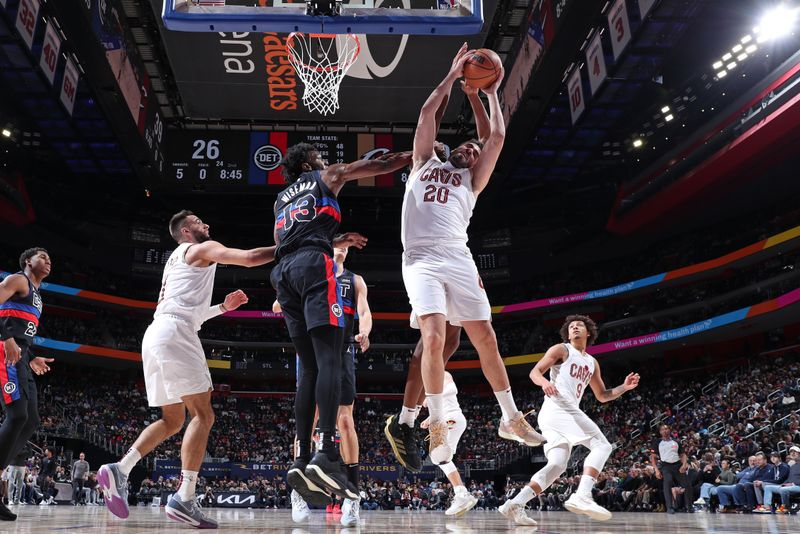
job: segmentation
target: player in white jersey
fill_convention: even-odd
[[[140,459],[183,428],[187,409],[191,418],[183,436],[181,451],[182,466],[180,487],[175,495],[171,497],[166,507],[167,517],[200,528],[217,528],[217,523],[203,514],[195,504],[195,486],[214,418],[211,402],[212,381],[197,332],[206,320],[237,308],[249,300],[241,290],[228,294],[221,304],[211,306],[211,302],[216,265],[221,264],[251,267],[263,265],[273,260],[275,247],[265,247],[247,250],[232,249],[210,239],[209,226],[187,209],[172,216],[169,226],[170,234],[179,243],[165,265],[159,299],[153,321],[145,333],[142,343],[142,359],[149,406],[161,407],[163,417],[144,429],[130,449],[118,463],[102,465],[97,475],[110,512],[123,519],[128,516],[127,481],[130,471]]]
[[[432,461],[437,464],[450,462],[453,452],[447,443],[447,425],[443,418],[443,386],[444,374],[443,349],[447,321],[454,325],[462,325],[479,355],[482,368],[501,406],[502,418],[499,428],[500,436],[536,447],[545,439],[533,430],[515,404],[504,364],[500,356],[494,331],[491,325],[491,308],[467,243],[467,229],[478,196],[487,185],[504,143],[505,127],[497,92],[503,77],[502,72],[494,84],[483,90],[489,100],[490,132],[485,144],[472,140],[455,148],[446,162],[441,162],[435,154],[436,113],[457,79],[461,77],[468,50],[465,43],[453,61],[450,72],[429,97],[421,109],[414,140],[412,170],[407,181],[402,211],[403,278],[412,308],[412,326],[420,328],[423,345],[422,375],[431,416],[429,449]]]
[[[446,440],[451,450],[455,452],[459,441],[465,430],[467,425],[466,419],[461,409],[457,399],[458,390],[452,376],[449,372],[444,372],[443,404],[444,416],[448,429]],[[478,501],[467,490],[454,463],[451,461],[439,466],[453,486],[455,495],[450,507],[444,513],[449,516],[461,516],[474,507]],[[429,427],[430,417],[419,424],[424,429]]]
[[[592,488],[612,451],[612,447],[599,428],[578,406],[587,385],[591,387],[599,402],[608,402],[637,387],[640,379],[638,374],[630,373],[622,384],[612,389],[606,389],[597,360],[586,352],[587,346],[596,340],[598,331],[593,319],[583,315],[572,315],[567,317],[560,331],[564,343],[551,346],[530,373],[531,380],[543,389],[545,397],[538,419],[540,428],[547,440],[544,448],[547,464],[532,477],[531,482],[522,489],[517,496],[503,504],[498,511],[521,525],[536,525],[535,521],[523,511],[527,502],[544,491],[565,471],[573,447],[580,444],[591,450],[584,462],[584,468],[577,491],[563,504],[567,510],[599,520],[609,520],[612,514],[592,499]],[[550,370],[550,381],[543,374]]]

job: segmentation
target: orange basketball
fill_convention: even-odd
[[[482,48],[469,53],[469,56],[464,65],[463,75],[466,83],[474,88],[481,89],[489,86],[497,79],[501,72],[502,63],[500,57],[493,50]]]

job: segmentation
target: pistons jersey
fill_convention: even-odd
[[[27,296],[23,297],[13,296],[0,305],[0,340],[14,338],[19,346],[32,346],[39,325],[39,321],[43,307],[43,303],[39,291],[22,271],[18,273],[25,277],[28,283],[29,289]]]
[[[332,256],[332,241],[339,228],[341,217],[339,206],[336,197],[324,182],[319,171],[315,170],[300,175],[299,179],[278,194],[274,209],[275,219],[275,230],[278,240],[276,252],[276,261],[290,253],[305,247],[314,247],[322,249]]]
[[[345,268],[342,273],[337,276],[337,283],[340,293],[345,321],[345,343],[354,343],[354,327],[356,316],[356,285],[355,274]]]
[[[444,163],[434,156],[420,168],[411,173],[406,183],[401,220],[401,239],[405,250],[418,246],[428,246],[433,245],[466,247],[468,238],[467,231],[476,201],[472,186],[472,174],[470,169],[458,168],[452,165],[449,161]]]
[[[587,353],[582,353],[576,349],[569,343],[563,344],[568,350],[568,356],[561,364],[550,367],[550,380],[555,386],[558,391],[558,396],[554,398],[545,397],[546,401],[551,400],[559,404],[563,403],[577,407],[587,386],[592,378],[595,368],[595,359]]]

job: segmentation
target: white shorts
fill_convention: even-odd
[[[213,388],[208,366],[202,346],[196,332],[191,325],[179,318],[167,315],[158,315],[147,329],[142,341],[142,356],[144,375],[149,406],[157,407],[180,403],[183,396],[207,392]]]
[[[416,317],[436,313],[443,314],[452,325],[460,326],[463,321],[491,320],[491,309],[488,298],[471,253],[468,248],[437,246],[420,246],[410,248],[404,252],[402,270],[404,282],[412,309],[411,324],[412,328],[419,328]]]
[[[545,455],[554,446],[566,444],[571,448],[577,445],[588,446],[592,439],[603,434],[597,424],[578,408],[567,405],[557,404],[547,397],[538,416],[538,422],[541,433],[547,440],[543,447]]]

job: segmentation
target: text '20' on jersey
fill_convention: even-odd
[[[280,259],[290,253],[305,247],[319,248],[332,256],[332,241],[339,228],[341,215],[336,197],[324,182],[319,171],[315,170],[301,174],[298,180],[279,193],[275,205],[275,229],[279,243],[276,252],[276,259]]]

